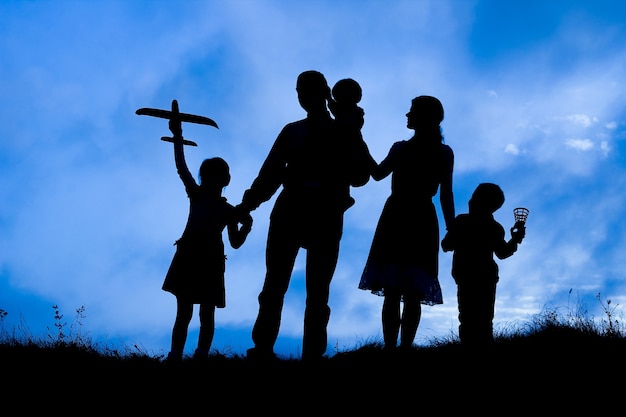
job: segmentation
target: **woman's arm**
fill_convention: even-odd
[[[391,147],[388,154],[378,165],[372,157],[370,164],[371,176],[374,180],[379,181],[387,177],[392,172],[393,168],[393,161],[396,154],[402,146],[402,142],[396,142]]]
[[[453,177],[454,155],[452,149],[445,145],[444,154],[443,162],[444,160],[443,173],[440,188],[440,202],[446,228],[447,230],[450,226],[455,216],[455,211],[453,191]]]

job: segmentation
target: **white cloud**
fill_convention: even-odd
[[[520,152],[517,146],[513,144],[507,144],[505,148],[505,153],[511,154],[514,155],[518,155]]]
[[[575,114],[573,115],[568,115],[563,117],[562,119],[569,121],[575,124],[580,125],[585,128],[590,127],[593,123],[597,122],[597,118],[588,116],[589,115],[583,114]]]
[[[587,139],[567,139],[565,142],[566,146],[577,150],[584,151],[588,151],[594,148],[594,144],[591,140]]]

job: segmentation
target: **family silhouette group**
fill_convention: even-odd
[[[504,194],[497,184],[479,183],[471,197],[466,214],[455,215],[453,192],[454,153],[451,147],[444,143],[441,126],[444,116],[443,106],[436,97],[421,95],[413,98],[407,115],[407,127],[415,132],[411,138],[393,143],[386,157],[378,163],[371,155],[361,133],[365,112],[358,104],[362,97],[361,85],[351,78],[341,79],[331,89],[323,73],[309,69],[298,75],[296,83],[297,98],[307,117],[285,125],[276,138],[256,177],[237,206],[230,204],[221,192],[231,180],[228,163],[219,157],[208,158],[201,163],[197,182],[191,174],[184,158],[184,141],[180,119],[169,119],[176,166],[190,202],[187,222],[161,288],[176,297],[177,307],[167,362],[181,362],[194,306],[199,305],[200,331],[193,357],[200,360],[209,356],[215,329],[215,309],[226,307],[225,282],[226,261],[223,233],[226,229],[229,244],[236,250],[243,245],[252,228],[251,212],[278,193],[270,215],[265,257],[266,267],[263,285],[258,297],[258,314],[252,330],[253,347],[247,350],[247,359],[259,361],[276,360],[274,346],[279,333],[283,304],[298,253],[302,249],[306,251],[306,295],[301,360],[316,361],[324,357],[327,349],[327,327],[330,319],[329,292],[338,259],[345,212],[356,203],[350,194],[351,187],[363,187],[371,179],[379,181],[391,175],[391,190],[380,215],[361,277],[355,281],[360,289],[384,297],[381,315],[384,351],[408,350],[412,348],[421,317],[422,304],[433,306],[444,303],[438,277],[439,248],[453,252],[452,275],[457,285],[459,336],[462,345],[480,349],[493,343],[493,323],[498,267],[493,256],[504,259],[514,254],[525,235],[524,223],[518,221],[510,230],[511,238],[506,241],[504,228],[492,216],[504,204]],[[439,223],[433,199],[438,194],[447,234],[440,240]]]

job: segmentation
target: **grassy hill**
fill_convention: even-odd
[[[238,355],[229,356],[215,352],[205,361],[186,360],[180,365],[166,364],[162,359],[137,352],[102,351],[80,340],[48,342],[21,341],[5,336],[0,344],[1,393],[6,407],[10,403],[26,411],[83,415],[97,412],[105,414],[199,413],[209,414],[333,415],[423,413],[501,415],[516,414],[555,415],[623,412],[622,398],[626,390],[626,338],[612,317],[600,324],[578,317],[561,318],[549,312],[521,329],[497,335],[495,344],[490,350],[468,351],[454,341],[433,341],[432,345],[416,348],[408,352],[385,353],[380,344],[372,343],[341,352],[312,365],[297,359],[283,359],[268,363],[256,363]]]

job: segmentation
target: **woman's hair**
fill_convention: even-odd
[[[219,157],[214,157],[203,160],[199,170],[199,179],[201,184],[210,185],[214,185],[222,188],[226,186],[230,183],[231,175],[230,177],[229,167],[225,160]]]
[[[415,107],[418,113],[424,116],[424,120],[428,121],[435,125],[439,126],[444,118],[444,110],[440,100],[432,96],[423,95],[414,98],[412,103]]]
[[[411,111],[412,110],[418,115],[421,126],[421,130],[427,136],[438,140],[438,142],[443,142],[444,140],[440,125],[444,118],[444,110],[440,101],[436,98],[432,96],[423,95],[413,98]]]

